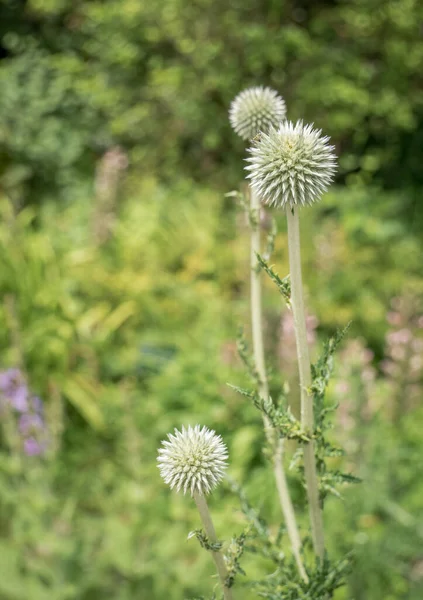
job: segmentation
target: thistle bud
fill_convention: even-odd
[[[182,489],[184,494],[189,490],[192,495],[196,492],[202,495],[210,493],[222,479],[227,465],[226,461],[228,457],[227,449],[220,436],[203,426],[197,425],[193,428],[189,426],[186,430],[183,426],[181,431],[175,430],[174,435],[168,433],[168,440],[163,441],[160,449],[158,460],[161,476],[171,489],[175,488],[178,492]]]
[[[245,140],[249,140],[253,138],[260,132],[267,133],[272,125],[277,127],[281,121],[285,118],[286,112],[286,107],[283,98],[275,91],[267,87],[253,87],[245,90],[238,94],[230,106],[229,117],[232,127],[239,136]]]
[[[272,127],[267,134],[261,135],[259,140],[255,141],[249,149],[250,156],[247,160],[250,164],[246,168],[249,172],[248,177],[254,190],[267,204],[284,208],[311,204],[320,198],[332,181],[336,168],[336,156],[327,136],[323,136],[321,130],[316,130],[310,125],[304,125],[301,120],[294,124],[285,120],[277,129]]]

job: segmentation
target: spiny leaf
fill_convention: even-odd
[[[337,486],[349,483],[359,483],[360,479],[352,475],[329,469],[326,458],[344,456],[344,451],[327,439],[326,433],[332,426],[329,418],[330,414],[335,412],[338,405],[324,406],[325,394],[333,368],[333,355],[352,323],[348,323],[346,327],[338,331],[325,343],[322,355],[312,367],[312,383],[310,390],[314,403],[316,423],[314,434],[316,442],[316,464],[319,476],[320,495],[323,502],[328,493],[341,498]]]
[[[333,356],[339,344],[346,334],[351,325],[351,321],[345,328],[339,330],[325,343],[322,354],[316,363],[311,366],[312,374],[312,383],[310,391],[312,392],[316,421],[317,425],[321,427],[324,416],[323,411],[323,406],[324,398],[327,387],[333,368]]]
[[[348,484],[354,484],[361,483],[362,480],[360,478],[348,473],[344,473],[340,471],[337,470],[333,471],[328,471],[320,480],[320,486],[323,492],[327,492],[322,495],[326,496],[328,492],[339,498],[341,497],[341,494],[336,490],[335,486],[343,485]]]
[[[323,561],[317,561],[314,569],[307,568],[308,582],[301,580],[293,563],[285,564],[271,575],[262,580],[252,582],[251,586],[256,590],[259,597],[266,598],[270,600],[328,600],[333,597],[336,590],[345,584],[345,577],[351,568],[351,563],[350,556],[346,559],[336,562],[331,562],[326,556]]]
[[[188,533],[187,539],[192,539],[190,538],[196,537],[202,547],[206,549],[215,552],[219,552],[222,547],[221,541],[211,542],[206,534],[200,529],[196,529]]]
[[[250,529],[248,526],[239,536],[232,538],[227,551],[225,554],[225,560],[228,574],[224,584],[229,588],[233,586],[237,574],[239,573],[245,576],[246,574],[240,565],[240,560],[245,548],[245,543]]]
[[[281,437],[288,439],[296,440],[302,442],[307,442],[311,440],[312,436],[304,430],[301,424],[292,413],[289,407],[287,408],[275,407],[271,399],[266,400],[259,398],[259,402],[255,401],[255,405],[268,417],[273,426],[279,433]]]
[[[314,437],[304,430],[300,422],[294,416],[289,408],[278,407],[274,405],[271,397],[263,398],[255,391],[248,390],[231,384],[227,384],[237,392],[253,401],[254,406],[260,410],[270,421],[273,427],[279,434],[283,438],[295,440],[302,442],[308,442]]]
[[[242,395],[251,399],[254,401],[258,396],[257,392],[248,390],[235,385],[229,384],[230,383],[226,384],[235,391],[241,395]]]
[[[260,254],[256,253],[257,260],[260,268],[262,268],[276,285],[281,295],[283,296],[289,309],[291,306],[291,290],[290,279],[289,275],[283,278],[280,277]]]

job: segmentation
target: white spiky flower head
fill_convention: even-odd
[[[286,106],[282,97],[274,90],[268,87],[253,87],[245,90],[238,94],[231,104],[229,112],[230,123],[237,134],[244,140],[250,140],[260,132],[267,133],[271,126],[278,126],[281,121],[285,118],[286,112]]]
[[[285,121],[277,128],[271,128],[267,134],[261,134],[249,149],[250,156],[246,161],[250,163],[246,168],[249,172],[248,177],[254,190],[267,204],[279,207],[309,205],[318,200],[327,189],[332,181],[336,168],[336,156],[334,152],[334,147],[329,144],[329,137],[323,136],[321,130],[313,129],[313,125],[304,125],[302,121],[298,121],[295,125],[291,122]]]
[[[163,441],[159,453],[158,460],[161,476],[171,489],[175,488],[178,492],[182,489],[184,494],[189,490],[192,496],[195,492],[202,494],[209,494],[222,479],[227,465],[226,461],[228,457],[227,449],[221,437],[204,426],[197,425],[194,427],[182,428],[182,432],[175,429],[174,435],[168,433],[168,440]]]

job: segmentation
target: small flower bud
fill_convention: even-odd
[[[256,136],[259,132],[267,133],[271,126],[277,127],[281,121],[285,118],[286,112],[286,107],[283,98],[275,91],[267,87],[253,87],[245,90],[238,94],[231,104],[229,114],[230,123],[237,134],[244,140],[250,140]]]
[[[192,496],[195,492],[202,494],[209,494],[222,479],[227,465],[226,461],[228,457],[227,449],[220,436],[203,426],[196,425],[193,429],[190,425],[186,430],[183,426],[181,431],[175,430],[174,435],[168,433],[168,440],[163,441],[159,453],[158,462],[161,476],[171,489],[175,487],[178,492],[182,489],[184,494],[189,490]]]
[[[248,177],[254,190],[267,204],[279,207],[308,205],[319,199],[332,181],[336,168],[336,157],[333,146],[329,145],[329,137],[323,136],[321,130],[316,130],[310,125],[304,125],[301,120],[294,124],[285,120],[278,128],[271,128],[267,134],[263,134],[249,149],[250,156],[247,160],[250,164],[245,168],[250,172]]]

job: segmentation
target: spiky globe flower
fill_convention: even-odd
[[[253,87],[245,90],[238,94],[231,104],[229,112],[230,123],[237,134],[244,140],[250,140],[260,132],[267,133],[272,125],[277,127],[281,121],[285,118],[286,112],[286,106],[284,100],[277,92],[270,88],[258,87]]]
[[[336,169],[336,156],[327,136],[323,136],[321,130],[313,129],[313,125],[304,125],[302,121],[298,121],[295,125],[291,122],[285,121],[277,128],[271,128],[267,134],[262,134],[248,150],[251,156],[246,161],[250,163],[246,168],[249,172],[248,177],[254,190],[267,204],[279,207],[309,205],[319,199],[331,183]]]
[[[213,431],[208,429],[204,426],[197,425],[193,428],[189,425],[187,429],[182,426],[182,431],[175,430],[174,435],[168,433],[168,440],[162,441],[162,446],[159,450],[158,465],[163,479],[169,485],[171,489],[175,488],[178,492],[182,489],[184,494],[189,490],[192,496],[195,492],[202,494],[209,494],[221,480],[227,465],[226,461],[228,457],[227,449],[220,436]]]

